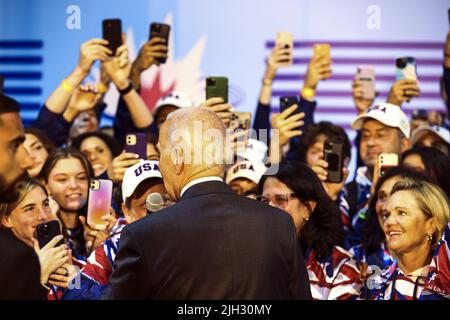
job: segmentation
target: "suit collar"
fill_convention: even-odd
[[[194,197],[208,194],[219,193],[233,193],[233,192],[229,187],[228,185],[221,181],[206,181],[208,182],[204,182],[196,184],[192,186],[184,192],[183,196],[179,199],[181,200],[179,201]]]

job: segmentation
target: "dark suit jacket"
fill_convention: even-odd
[[[40,266],[38,258],[33,249],[28,246],[15,236],[7,229],[0,227],[0,300],[13,299],[37,299],[41,300],[46,298],[46,290],[40,285]]]
[[[110,278],[108,290],[104,299],[307,299],[311,297],[308,277],[301,250],[298,244],[292,219],[287,213],[254,200],[235,195],[224,182],[211,181],[192,186],[187,190],[178,203],[168,208],[148,216],[126,227],[122,232],[118,254],[114,263],[114,271]]]

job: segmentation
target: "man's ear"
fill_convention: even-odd
[[[174,152],[175,159],[174,160],[175,173],[176,175],[180,175],[183,170],[185,163],[184,165],[185,158],[185,154],[184,149],[179,146],[176,146]]]

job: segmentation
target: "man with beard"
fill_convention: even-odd
[[[38,258],[34,251],[17,238],[8,230],[0,226],[0,299],[44,299],[46,292],[40,284],[40,266]],[[25,139],[23,127],[19,113],[19,104],[14,100],[0,93],[0,202],[12,202],[17,196],[15,186],[26,173],[27,168],[31,167],[32,160],[25,149],[22,144]]]

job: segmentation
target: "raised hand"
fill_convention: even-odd
[[[396,105],[401,106],[404,101],[409,102],[412,97],[416,97],[420,95],[420,91],[417,80],[402,79],[395,82],[391,88],[388,97],[387,102]]]
[[[295,104],[285,110],[281,113],[273,115],[272,118],[272,129],[279,129],[279,143],[281,147],[288,143],[291,138],[302,135],[302,131],[297,129],[305,123],[300,119],[303,119],[305,115],[304,112],[292,115],[292,114],[299,106]]]

